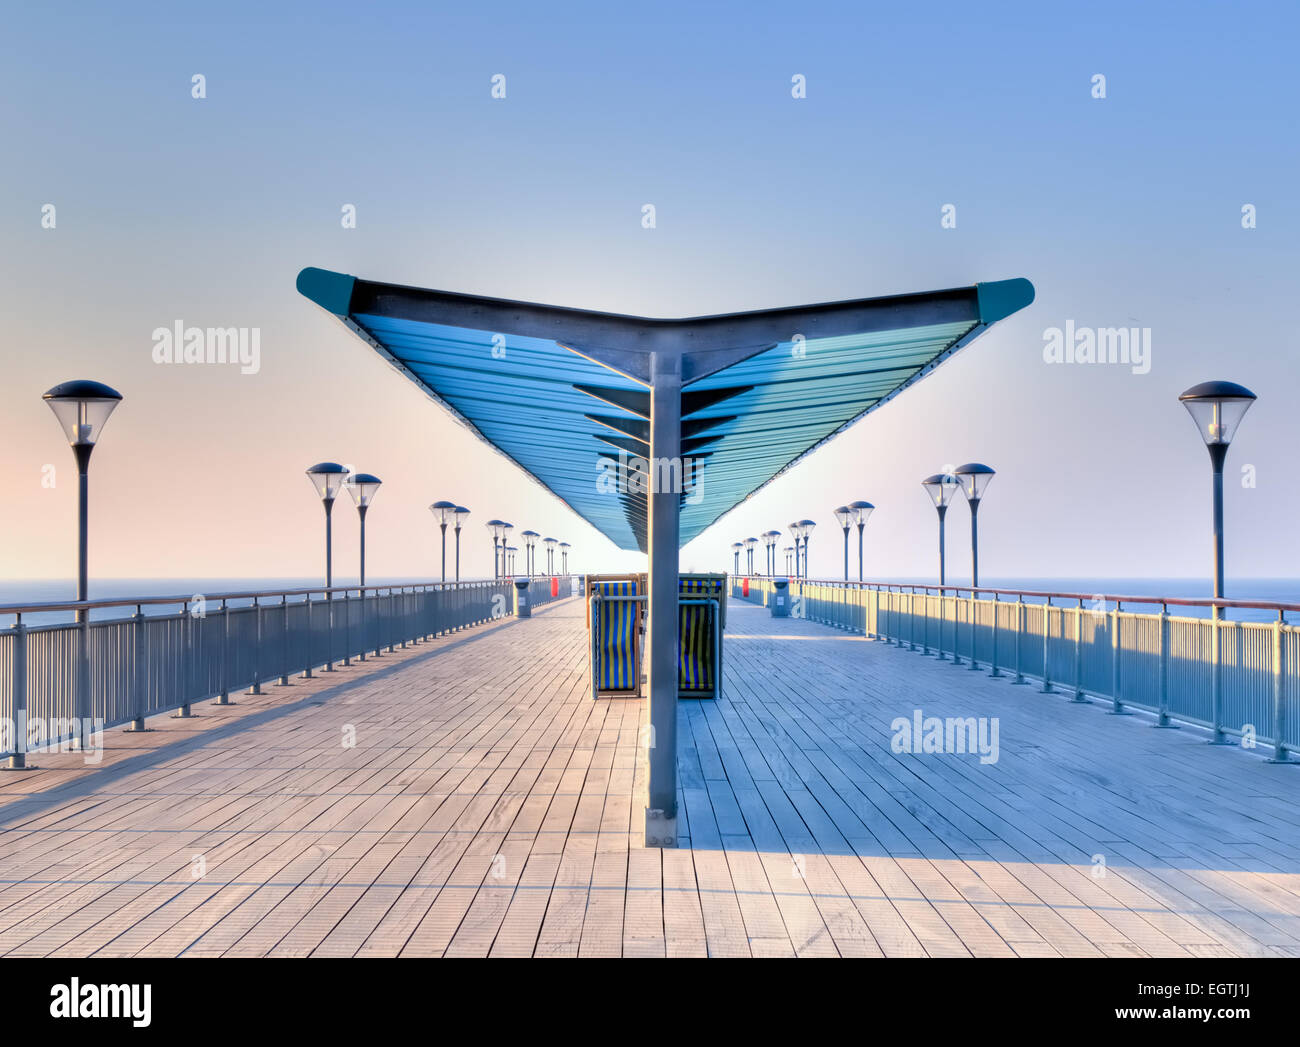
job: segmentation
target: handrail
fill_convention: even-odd
[[[1005,589],[964,585],[940,585],[928,583],[869,581],[846,581],[839,579],[811,579],[780,575],[738,575],[736,579],[763,580],[786,578],[792,582],[841,586],[851,588],[900,590],[958,594],[962,593],[1003,595],[1019,597],[1034,597],[1089,601],[1100,600],[1117,603],[1232,608],[1300,612],[1300,603],[1269,601],[1160,596],[1121,595],[1102,593],[1082,593],[1058,591]]]
[[[0,604],[0,616],[100,609],[110,607],[136,607],[178,603],[187,605],[197,594],[209,601],[222,601],[322,594],[413,590],[428,591],[467,589],[499,584],[527,576],[507,576],[499,579],[478,579],[455,582],[412,582],[365,585],[323,586],[302,588],[235,591],[184,595],[108,598],[95,600]],[[567,575],[532,576],[532,578],[567,578]]]

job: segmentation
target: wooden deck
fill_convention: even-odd
[[[37,755],[40,771],[0,776],[0,954],[85,956],[666,955],[804,956],[1300,955],[1300,772],[1230,748],[1210,747],[1195,730],[1154,730],[1142,716],[1121,717],[916,654],[733,602],[726,641],[726,697],[716,702],[681,702],[682,848],[660,851],[641,847],[643,702],[589,700],[582,604],[571,600],[540,609],[532,620],[506,619],[220,707],[204,704],[194,720],[156,718],[152,734],[109,733],[103,763],[87,768],[77,754]],[[971,755],[893,753],[890,722],[919,708],[927,715],[999,718],[1000,760],[986,765]]]

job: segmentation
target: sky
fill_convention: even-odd
[[[1227,575],[1300,577],[1294,532],[1300,489],[1290,470],[1296,425],[1297,138],[1294,4],[573,4],[230,4],[46,4],[9,11],[0,52],[0,311],[0,468],[7,480],[0,520],[0,579],[71,577],[75,568],[76,478],[72,458],[40,393],[67,378],[97,378],[124,393],[91,464],[91,576],[106,578],[309,577],[322,571],[322,512],[303,470],[330,458],[385,480],[366,523],[371,577],[435,578],[440,550],[428,503],[446,498],[471,508],[463,556],[467,576],[492,573],[485,521],[495,516],[574,544],[573,567],[589,571],[642,566],[479,442],[293,286],[304,265],[389,282],[648,316],[690,316],[950,287],[1021,276],[1034,282],[1037,300],[733,511],[682,551],[683,568],[729,569],[731,542],[805,516],[820,522],[811,543],[811,574],[836,577],[843,566],[833,507],[861,497],[878,506],[866,530],[867,577],[934,577],[936,520],[919,481],[947,464],[978,459],[998,470],[980,509],[981,573],[987,577],[1195,577],[1210,572],[1210,464],[1177,394],[1210,377],[1238,381],[1260,394],[1227,458]],[[259,329],[260,368],[156,364],[152,331],[176,324]],[[1044,362],[1045,331],[1066,326],[1150,328],[1151,368]],[[335,519],[336,571],[355,570],[356,513],[340,502]],[[968,571],[965,506],[949,513],[950,578]],[[642,228],[643,204],[655,205],[656,228]]]

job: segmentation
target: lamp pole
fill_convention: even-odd
[[[467,508],[460,506],[456,506],[453,511],[455,519],[455,581],[459,583],[459,570],[460,536],[463,519],[471,513]]]
[[[1208,381],[1186,390],[1179,398],[1193,419],[1210,455],[1212,470],[1213,522],[1213,583],[1215,600],[1224,599],[1224,551],[1223,472],[1228,448],[1242,419],[1256,399],[1256,395],[1241,385],[1225,381]],[[1224,744],[1227,740],[1222,728],[1220,655],[1222,607],[1217,604],[1213,607],[1212,656],[1212,744]],[[1274,733],[1279,740],[1275,747],[1275,760],[1281,763],[1286,757],[1281,742],[1285,725],[1280,722],[1274,725]],[[1278,713],[1284,715],[1284,707],[1278,707]]]
[[[970,506],[971,520],[972,572],[972,586],[977,588],[979,584],[977,515],[983,492],[995,474],[994,470],[986,465],[973,462],[957,467],[954,471],[960,482],[962,490]]]
[[[366,515],[374,496],[382,482],[375,475],[364,473],[357,473],[348,478],[347,487],[358,509],[360,524],[360,584],[363,589],[366,583],[365,562],[365,553],[366,549],[365,534]]]
[[[446,580],[446,532],[448,524],[456,513],[457,507],[453,502],[441,500],[432,504],[429,508],[439,525],[441,534],[441,580],[444,584]]]
[[[849,536],[850,524],[854,514],[847,505],[842,505],[834,510],[833,514],[842,527],[843,533],[843,581],[848,582],[849,548]]]
[[[44,393],[43,398],[53,411],[65,434],[73,451],[78,470],[78,563],[77,602],[82,603],[88,600],[88,471],[91,454],[108,418],[122,400],[121,394],[105,384],[89,380],[73,380],[56,386]],[[79,745],[83,751],[89,750],[92,741],[89,618],[88,609],[78,608],[75,619],[79,625],[78,686],[75,706],[79,723]],[[25,754],[16,754],[11,761],[11,767],[18,769],[26,767]],[[25,723],[17,726],[19,730],[26,730]],[[142,721],[137,720],[137,725],[142,728]]]
[[[733,556],[733,572],[736,577],[740,575],[739,563],[740,553],[743,547],[742,542],[735,542],[732,544]]]
[[[872,504],[862,499],[849,503],[848,508],[853,511],[858,533],[858,548],[859,582],[863,582],[863,533],[865,525],[874,508]]]
[[[946,583],[945,556],[945,520],[947,509],[960,484],[958,478],[950,473],[940,473],[927,478],[921,482],[937,511],[939,523],[939,584],[942,589]]]

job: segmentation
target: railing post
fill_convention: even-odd
[[[182,642],[184,649],[183,661],[184,665],[182,672],[187,674],[189,666],[190,654],[192,648],[193,616],[188,602],[182,605],[181,614],[181,632],[183,636]],[[193,715],[189,702],[184,702],[172,718],[190,719]],[[185,688],[184,682],[182,688],[183,692]]]
[[[350,621],[351,617],[350,606],[350,590],[345,589],[343,597],[344,639],[344,652],[342,663],[347,668],[351,663],[351,654]],[[364,613],[364,590],[360,590],[360,596]],[[364,648],[365,641],[364,624],[363,622],[362,644]]]
[[[947,660],[944,651],[944,627],[946,620],[946,597],[944,589],[940,588],[938,592],[938,607],[936,652],[937,660],[942,661]]]
[[[313,602],[312,595],[309,591],[306,598],[306,638],[304,660],[303,679],[311,679],[313,675],[313,653],[314,641],[313,618]]]
[[[970,634],[969,651],[970,671],[978,671],[977,648],[977,632],[978,598],[977,591],[973,588],[971,592],[969,612],[969,630]]]
[[[370,616],[367,609],[367,596],[365,587],[359,588],[360,616],[360,624],[361,640],[359,646],[358,662],[365,662],[367,655],[367,642],[369,634],[369,626]]]
[[[256,632],[256,640],[253,658],[252,684],[249,690],[249,694],[258,695],[262,694],[260,683],[260,674],[263,639],[263,608],[259,597],[254,597],[254,608]]]
[[[327,642],[326,659],[324,666],[324,672],[334,672],[333,660],[334,648],[334,595],[333,591],[326,591],[325,597],[327,616]]]
[[[132,732],[141,732],[147,730],[145,723],[146,694],[148,666],[147,641],[145,621],[141,605],[137,605],[135,614],[132,619],[133,659],[133,704],[135,716],[128,730]]]
[[[289,628],[287,594],[281,594],[281,672],[279,686],[289,686],[289,664],[290,660],[289,641]]]
[[[1075,676],[1073,702],[1086,702],[1082,684],[1082,648],[1083,618],[1084,609],[1082,596],[1080,596],[1075,612],[1074,648]]]
[[[1120,640],[1122,625],[1122,602],[1117,600],[1112,614],[1111,633],[1111,691],[1113,703],[1112,712],[1117,715],[1123,714],[1122,688],[1120,660],[1121,656],[1121,644]]]
[[[1157,721],[1155,726],[1165,728],[1174,726],[1170,723],[1168,696],[1170,625],[1167,605],[1162,603],[1160,617],[1159,705]]]
[[[1015,647],[1015,675],[1013,681],[1014,685],[1025,685],[1026,681],[1023,672],[1022,647],[1022,641],[1026,628],[1026,610],[1023,595],[1017,595],[1016,618]]]
[[[954,589],[953,603],[954,611],[953,619],[952,652],[952,663],[954,667],[958,667],[962,664],[959,652],[959,630],[961,611],[961,599],[959,590]]]
[[[1273,718],[1274,748],[1273,763],[1290,763],[1288,747],[1285,742],[1287,725],[1285,701],[1286,697],[1283,673],[1284,663],[1284,649],[1283,640],[1284,612],[1280,610],[1273,624],[1272,636],[1273,644],[1272,654],[1273,670],[1273,700],[1274,714]]]
[[[1043,641],[1043,685],[1040,693],[1053,693],[1053,689],[1050,674],[1050,648],[1049,643],[1052,599],[1049,595],[1044,606]]]
[[[1221,632],[1222,608],[1215,604],[1211,617],[1211,680],[1212,736],[1210,744],[1228,744],[1223,729],[1222,709],[1221,662]]]
[[[230,662],[230,610],[228,600],[223,599],[222,606],[223,629],[220,666],[220,678],[221,686],[219,695],[214,704],[223,705],[232,704],[229,699],[229,682],[231,677]]]
[[[6,770],[33,770],[37,767],[26,763],[26,756],[28,736],[27,718],[26,657],[26,640],[27,628],[20,614],[16,614],[13,632],[11,693],[14,728],[14,747]]]
[[[990,677],[997,677],[1001,676],[998,666],[998,615],[1000,607],[1000,595],[994,591],[992,605],[991,656]]]

